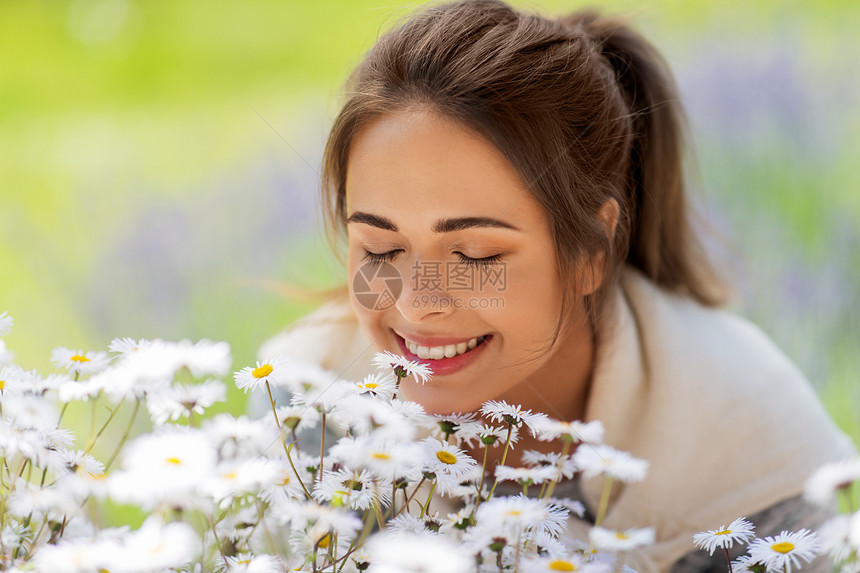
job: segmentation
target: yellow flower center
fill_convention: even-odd
[[[795,546],[789,542],[783,542],[777,543],[772,545],[771,547],[773,551],[784,554],[794,550]]]
[[[90,361],[91,360],[86,357],[81,355],[75,355],[70,358],[71,361],[73,361],[81,363]]]
[[[170,457],[165,459],[165,461],[171,464],[177,465],[181,465],[181,463],[182,463],[180,459],[175,457]]]
[[[384,460],[390,460],[391,456],[383,452],[375,452],[370,455],[375,459]]]
[[[714,533],[714,535],[724,535],[731,534],[731,530],[730,530],[726,529],[728,530],[719,531]]]
[[[223,474],[223,476],[222,477],[226,479],[234,479],[237,477],[237,473],[235,472],[228,472],[230,473]]]
[[[5,386],[5,381],[1,380],[0,381],[0,390],[3,390]]]
[[[237,561],[237,564],[240,565],[246,565],[251,563],[251,560],[249,559],[245,559],[247,560],[241,560]]]
[[[378,384],[374,383],[368,383],[363,385],[363,387],[367,389],[374,389],[378,387]]]
[[[318,547],[324,549],[328,548],[331,538],[331,534],[327,534],[321,538],[317,544]]]
[[[623,532],[618,531],[615,535],[617,539],[622,540],[629,539],[629,535],[624,532]]]
[[[290,483],[290,479],[289,475],[284,475],[284,476],[278,483],[279,485],[284,486],[288,485]]]
[[[437,451],[436,457],[443,463],[451,465],[457,463],[457,458],[452,454],[443,450]]]
[[[548,569],[554,571],[576,571],[576,566],[572,563],[568,561],[559,560],[555,560],[549,564]]]
[[[272,373],[273,369],[272,365],[268,364],[264,364],[256,368],[252,371],[252,375],[256,378],[263,378],[267,376]]]

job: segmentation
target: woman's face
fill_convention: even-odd
[[[347,175],[348,267],[352,305],[362,328],[379,350],[386,350],[429,365],[435,375],[423,385],[409,377],[402,381],[400,395],[423,405],[428,412],[443,413],[473,411],[488,399],[504,399],[557,415],[564,415],[552,406],[564,379],[591,358],[591,329],[580,320],[551,350],[547,349],[560,315],[562,286],[558,280],[549,218],[512,166],[494,146],[461,124],[421,110],[386,115],[365,127],[355,137],[349,154]],[[396,297],[398,277],[386,278],[398,274],[403,288],[396,299],[374,298],[387,284]]]

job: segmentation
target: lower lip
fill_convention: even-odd
[[[493,335],[486,335],[484,341],[473,349],[463,354],[448,358],[436,359],[422,359],[410,351],[406,347],[404,339],[395,333],[398,345],[404,356],[408,359],[426,365],[431,369],[434,376],[438,376],[450,374],[458,371],[464,368],[477,359],[483,352],[488,343],[491,339]]]

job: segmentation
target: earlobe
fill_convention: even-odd
[[[597,215],[603,226],[606,234],[610,241],[614,239],[617,222],[620,214],[620,209],[618,203],[615,199],[611,198],[605,201],[598,211]]]
[[[581,266],[577,272],[577,282],[581,296],[592,294],[600,288],[605,274],[606,253],[601,251],[595,255],[585,264]],[[610,243],[613,241],[620,211],[618,203],[615,199],[610,198],[605,201],[598,211],[597,216],[604,228],[605,233]]]

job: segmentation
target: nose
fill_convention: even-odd
[[[415,259],[403,281],[403,289],[395,304],[399,312],[408,320],[415,323],[442,318],[451,314],[454,309],[453,300],[447,290],[444,274],[444,264],[440,261],[432,261]]]

